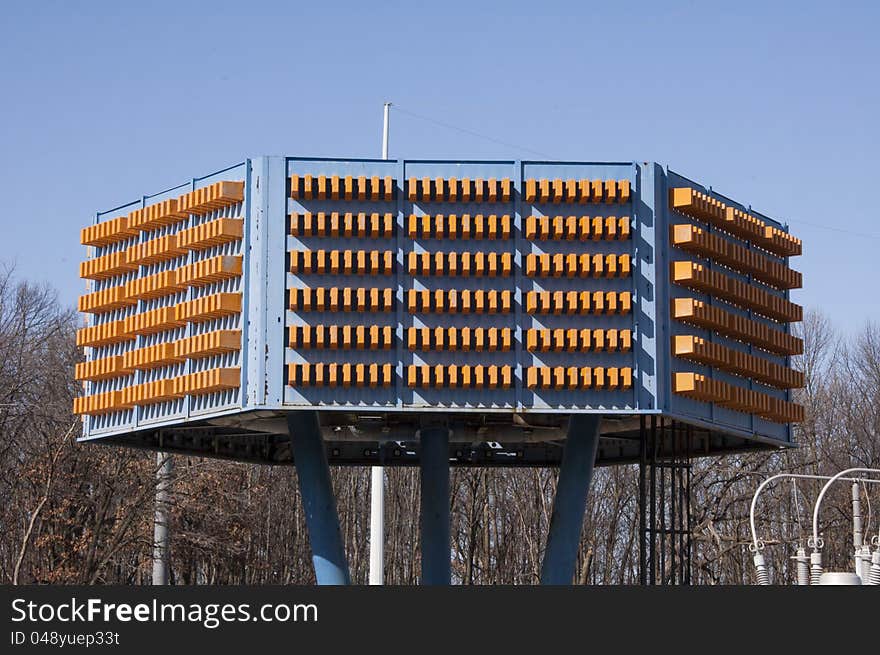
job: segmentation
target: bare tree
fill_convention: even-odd
[[[71,414],[72,399],[82,391],[72,382],[74,365],[80,357],[74,345],[76,313],[61,306],[51,288],[16,281],[10,269],[0,271],[0,494],[11,501],[0,505],[0,576],[9,583],[145,584],[150,582],[156,460],[148,453],[74,442],[80,424]],[[796,428],[797,449],[695,460],[693,466],[694,581],[698,584],[738,584],[754,582],[748,544],[748,508],[754,488],[765,475],[783,471],[829,474],[851,465],[878,466],[880,457],[880,326],[869,324],[853,338],[842,338],[825,315],[811,310],[802,325],[805,353],[792,361],[805,374],[806,386],[797,395],[807,408],[807,419]],[[170,511],[172,584],[307,584],[314,581],[306,529],[294,469],[176,456]],[[451,475],[452,567],[455,582],[463,584],[537,584],[556,484],[556,470],[548,469],[455,469]],[[631,584],[638,581],[638,480],[636,466],[597,469],[586,513],[575,582],[579,584]],[[392,584],[417,584],[420,568],[418,468],[388,469],[386,501],[386,581]],[[767,490],[757,525],[767,547],[774,580],[791,584],[795,574],[789,558],[809,528],[805,509],[819,488],[813,483],[781,484]],[[334,469],[334,485],[354,582],[368,582],[369,468],[345,467]],[[829,537],[825,555],[830,568],[847,566],[851,553],[847,538],[849,515],[848,488],[843,484],[830,495],[821,528]],[[875,490],[872,507],[880,507]]]

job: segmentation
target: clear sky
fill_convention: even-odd
[[[805,275],[805,289],[794,293],[795,301],[825,310],[839,327],[851,332],[880,317],[877,295],[880,232],[873,198],[878,189],[876,155],[880,148],[880,2],[518,2],[197,2],[20,2],[0,1],[0,224],[3,228],[0,261],[15,262],[20,276],[51,282],[71,305],[83,288],[75,267],[84,254],[77,233],[96,212],[260,154],[379,156],[382,104],[388,98],[401,108],[392,113],[391,157],[655,160],[789,224],[805,243],[805,255],[792,261]],[[449,129],[412,113],[460,128]]]

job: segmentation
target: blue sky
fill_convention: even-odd
[[[0,139],[2,186],[0,213],[4,235],[0,261],[15,262],[20,276],[55,284],[65,302],[73,303],[84,287],[75,270],[84,253],[77,233],[99,209],[106,209],[254,155],[269,154],[379,156],[382,102],[389,98],[402,109],[392,116],[391,157],[534,158],[537,152],[558,159],[656,160],[783,221],[805,242],[805,255],[792,261],[805,275],[805,289],[794,293],[797,302],[826,311],[840,329],[856,331],[868,320],[880,320],[880,304],[875,297],[880,231],[873,202],[877,175],[873,154],[880,150],[880,51],[878,3],[676,2],[335,3],[259,2],[4,2],[0,30]],[[405,110],[491,137],[492,141],[416,118]]]

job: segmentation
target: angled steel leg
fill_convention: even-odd
[[[316,580],[319,585],[346,585],[351,583],[331,481],[328,463],[317,415],[315,411],[292,411],[287,414],[289,431],[312,551]]]
[[[560,469],[554,506],[549,529],[548,541],[542,567],[541,584],[571,584],[574,574],[586,502],[597,452],[601,419],[599,415],[572,415],[570,422]]]
[[[421,503],[420,509],[421,543],[421,585],[449,585],[451,581],[449,464],[449,431],[447,427],[432,427],[420,430]]]

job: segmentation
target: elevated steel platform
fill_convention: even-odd
[[[284,411],[257,411],[175,427],[150,429],[94,440],[96,444],[123,446],[198,456],[273,465],[293,465]],[[558,466],[562,456],[568,417],[560,414],[482,415],[459,413],[442,416],[451,429],[449,456],[451,466],[527,467]],[[330,465],[418,466],[418,434],[421,425],[435,423],[439,417],[435,413],[327,412],[319,416]],[[640,417],[615,415],[602,419],[596,466],[638,463],[640,454]],[[737,452],[778,449],[790,446],[787,442],[768,439],[747,439],[695,424],[692,428],[692,457],[702,457]]]

